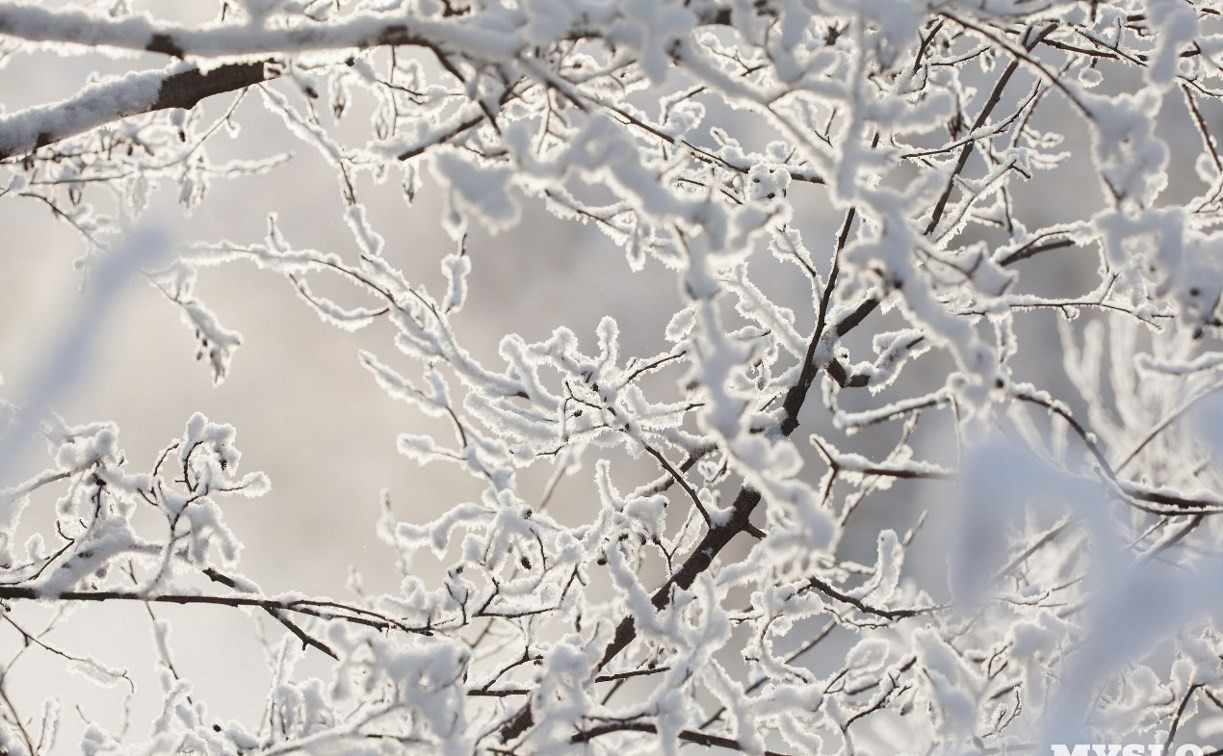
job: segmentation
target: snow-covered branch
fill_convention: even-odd
[[[1195,748],[1219,731],[1223,648],[1218,612],[1223,472],[1218,466],[1223,356],[1223,168],[1216,123],[1223,110],[1223,23],[1209,4],[1177,0],[1031,3],[822,0],[217,0],[211,21],[111,0],[49,5],[0,3],[0,75],[58,71],[64,55],[82,56],[107,74],[58,84],[75,95],[0,114],[0,202],[47,210],[77,238],[87,291],[130,227],[185,212],[173,254],[135,272],[191,337],[132,359],[124,385],[191,390],[172,360],[194,354],[232,412],[297,396],[307,368],[279,364],[257,401],[241,402],[260,342],[241,333],[244,305],[279,318],[280,300],[250,293],[277,286],[344,340],[334,390],[258,429],[259,455],[278,477],[240,471],[235,429],[196,413],[145,467],[128,458],[112,423],[73,424],[41,406],[0,403],[0,435],[46,441],[48,455],[0,461],[0,637],[23,649],[0,666],[0,753],[49,753],[60,731],[90,753],[548,753],[675,752],[692,745],[758,754],[1007,753],[1081,743]],[[10,672],[17,660],[129,683],[138,671],[72,649],[80,615],[98,608],[147,622],[158,687],[146,729],[125,721],[62,722]],[[266,657],[265,699],[238,720],[221,721],[183,663],[173,606],[247,617]],[[309,564],[348,577],[346,596],[333,599],[244,546],[231,509],[239,496],[259,496],[281,518],[275,538],[310,530]],[[379,575],[346,574],[349,547],[324,525],[368,505],[382,560]],[[387,427],[340,439],[324,423],[364,389],[395,403]],[[151,405],[123,430],[134,448],[165,441]],[[346,480],[342,514],[315,489]],[[139,334],[98,327],[107,349]],[[362,485],[385,472],[387,489],[370,503]],[[402,454],[404,468],[374,460],[373,445]],[[326,343],[305,325],[294,349]]]

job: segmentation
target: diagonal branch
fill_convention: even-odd
[[[912,608],[892,609],[885,609],[869,605],[856,597],[838,590],[828,583],[812,575],[808,580],[809,586],[815,589],[824,595],[853,606],[862,613],[877,616],[889,620],[908,618],[943,610],[947,606],[935,605]]]
[[[709,569],[722,550],[739,534],[754,530],[750,517],[762,499],[760,492],[744,485],[739,491],[731,506],[731,515],[708,530],[680,567],[652,596],[651,603],[655,610],[661,610],[670,604],[675,589],[685,590],[694,582],[697,576]],[[788,438],[798,426],[798,417],[811,387],[823,365],[817,357],[828,329],[837,330],[827,317],[833,288],[836,283],[840,254],[847,243],[857,212],[852,208],[847,212],[836,242],[832,270],[823,295],[814,332],[809,342],[800,375],[784,397],[782,417],[778,426],[780,433]],[[631,644],[637,635],[634,617],[629,615],[620,620],[597,668],[602,669]],[[499,735],[503,742],[514,740],[534,724],[533,715],[529,705],[524,705],[500,726]]]
[[[190,109],[207,97],[244,88],[279,76],[277,70],[260,62],[224,64],[205,73],[191,64],[177,63],[160,70],[143,72],[107,79],[85,87],[73,97],[56,103],[31,107],[0,118],[0,160],[23,156],[39,148],[80,134],[126,117],[174,108]]]
[[[264,610],[300,640],[304,647],[313,647],[335,660],[339,660],[338,654],[327,644],[306,633],[301,627],[286,616],[283,610],[265,606]],[[242,590],[235,579],[212,568],[204,569],[204,574],[212,580],[235,590]]]

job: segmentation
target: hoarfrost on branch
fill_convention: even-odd
[[[1028,752],[1058,742],[1204,743],[1223,729],[1222,475],[1217,452],[1223,328],[1223,20],[1209,2],[962,0],[218,0],[215,19],[201,26],[110,0],[59,4],[0,2],[0,63],[93,56],[113,72],[81,80],[75,94],[0,114],[0,199],[51,213],[79,237],[87,326],[100,276],[113,268],[160,291],[193,335],[195,354],[218,384],[242,365],[242,338],[198,280],[205,267],[254,263],[266,287],[283,280],[322,321],[348,331],[385,325],[389,343],[356,354],[374,389],[450,426],[449,436],[405,430],[395,441],[406,465],[443,465],[481,488],[430,522],[386,503],[374,531],[402,580],[397,591],[336,597],[267,593],[241,571],[242,539],[224,520],[241,495],[282,507],[267,477],[241,460],[236,429],[201,415],[166,420],[164,450],[147,464],[125,456],[114,424],[60,418],[56,390],[0,404],[0,631],[10,640],[0,659],[0,753],[401,753],[677,753],[683,745],[784,754]],[[494,357],[474,348],[467,333],[478,242],[550,215],[605,233],[635,276],[670,276],[678,295],[655,325],[661,350],[639,350],[610,315],[592,329],[557,328],[540,341],[505,333]],[[92,601],[143,606],[163,703],[151,722],[88,722],[78,743],[56,742],[73,691],[41,708],[6,675],[29,654],[74,667],[121,698],[133,694],[127,671],[76,653],[50,633]],[[188,213],[244,175],[273,174],[306,153],[329,165],[334,191],[347,246],[314,249],[310,229],[286,225],[276,196],[256,198],[267,232],[247,238],[170,236],[158,256],[122,257],[158,191],[171,191]],[[247,613],[265,641],[273,679],[264,710],[221,722],[173,664],[177,627],[156,615],[163,604],[215,605]],[[388,187],[410,204],[437,192],[449,243],[410,251],[437,259],[438,278],[413,281],[367,197]],[[293,143],[239,159],[213,159],[274,118]],[[639,294],[582,279],[566,282],[587,299]],[[18,475],[21,452],[46,445],[45,470]],[[50,626],[28,626],[23,606],[56,606]],[[84,356],[67,353],[47,374],[79,369]]]

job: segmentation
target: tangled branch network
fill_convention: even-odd
[[[1223,14],[1206,0],[218,0],[203,23],[165,5],[100,0],[41,4],[0,2],[0,61],[12,71],[32,63],[77,79],[69,96],[0,113],[0,202],[46,211],[77,240],[86,290],[148,217],[172,228],[166,250],[123,264],[184,320],[213,382],[226,380],[242,342],[221,298],[203,302],[203,268],[253,263],[268,288],[283,280],[324,323],[388,337],[356,355],[378,389],[446,432],[399,435],[405,465],[446,466],[478,493],[457,495],[432,522],[385,503],[376,531],[397,588],[338,597],[265,591],[239,564],[241,537],[223,516],[244,495],[281,508],[264,473],[241,472],[234,427],[194,414],[146,466],[127,458],[113,423],[75,424],[55,412],[56,395],[0,403],[0,753],[398,754],[676,753],[691,745],[756,754],[1040,753],[1087,742],[1215,749],[1223,736],[1223,478],[1219,467],[1223,258]],[[557,327],[540,340],[503,332],[496,351],[478,348],[474,277],[491,256],[528,256],[501,241],[530,228],[570,228],[573,258],[619,247],[625,287],[578,275],[562,284],[596,307],[627,297],[651,317],[648,337],[632,336],[609,314],[593,328]],[[263,707],[226,720],[177,666],[169,604],[246,614],[269,659]],[[252,239],[186,234],[174,224],[252,177],[271,177],[313,158],[337,184],[248,198],[267,229]],[[156,674],[152,706],[131,671],[74,648],[72,629],[98,603],[127,612]],[[20,669],[42,663],[82,669],[124,707],[122,716],[86,713],[69,689],[46,703],[21,684]],[[304,192],[331,196],[345,240],[323,245],[290,206]],[[385,198],[432,208],[437,240],[405,251]],[[441,276],[421,280],[407,266],[436,247]],[[45,444],[50,461],[26,472],[20,454]],[[666,298],[632,284],[673,279]]]

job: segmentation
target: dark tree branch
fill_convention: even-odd
[[[201,100],[217,94],[238,90],[279,76],[274,67],[258,62],[221,65],[204,74],[198,67],[175,64],[159,71],[152,71],[117,79],[110,79],[87,86],[74,97],[61,102],[29,108],[0,118],[0,160],[23,156],[37,149],[128,117],[173,108],[193,109]]]
[[[284,616],[283,610],[265,606],[264,610],[281,624],[300,640],[304,647],[313,647],[335,660],[339,660],[339,655],[328,645],[309,635],[297,624]],[[240,590],[236,580],[212,568],[204,570],[205,575],[214,581],[233,589]]]
[[[738,534],[754,530],[749,518],[761,500],[761,494],[745,485],[740,490],[731,506],[731,517],[708,530],[680,567],[652,596],[652,606],[659,611],[669,605],[675,588],[686,590],[698,575],[710,568],[717,556]],[[828,326],[827,315],[838,273],[840,253],[847,244],[856,213],[852,207],[847,213],[837,238],[830,275],[822,295],[815,329],[807,348],[799,377],[785,395],[779,430],[788,438],[798,426],[798,415],[821,367],[815,358]],[[630,614],[620,621],[597,668],[601,670],[636,639],[635,621]],[[508,742],[519,736],[534,724],[530,705],[525,705],[501,725],[499,732],[503,742]]]
[[[382,630],[395,630],[424,635],[432,635],[428,629],[411,627],[390,618],[374,614],[362,609],[329,602],[315,602],[293,599],[289,600],[250,596],[222,596],[203,594],[169,593],[163,594],[116,590],[65,591],[56,595],[47,595],[35,587],[20,585],[0,585],[0,600],[28,600],[54,602],[74,601],[91,602],[116,601],[135,601],[152,603],[195,604],[259,608],[272,612],[291,612],[323,619],[336,619]],[[328,611],[318,608],[325,603],[335,609]]]
[[[657,729],[653,724],[642,722],[613,722],[577,732],[571,739],[571,743],[585,743],[603,735],[623,731],[630,731],[646,733],[656,733]],[[678,732],[677,736],[680,740],[708,747],[717,747],[739,751],[745,750],[737,740],[731,738],[687,730]],[[784,753],[768,750],[762,752],[767,756],[785,756]]]
[[[938,606],[922,607],[910,609],[883,609],[869,605],[859,599],[838,590],[829,584],[813,576],[808,578],[809,585],[824,595],[853,606],[861,612],[887,619],[898,619],[918,616],[941,610],[946,607]]]

